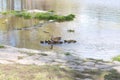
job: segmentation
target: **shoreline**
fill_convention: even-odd
[[[22,48],[18,48],[5,45],[4,45],[5,46],[4,48],[0,48],[0,64],[3,65],[1,64],[8,65],[13,65],[17,64],[22,65],[29,65],[44,66],[48,65],[50,66],[54,66],[59,65],[59,67],[64,68],[68,67],[69,68],[78,72],[79,72],[79,74],[85,75],[86,71],[87,72],[89,76],[93,77],[93,78],[97,76],[95,75],[100,76],[101,75],[97,75],[99,74],[93,75],[91,74],[93,71],[97,73],[100,73],[109,72],[109,71],[114,69],[118,71],[119,72],[120,72],[119,67],[120,69],[120,62],[115,61],[113,62],[106,61],[93,59],[88,58],[86,59],[80,59],[80,58],[69,53],[57,53],[53,51],[46,51],[46,52],[44,51],[28,49]],[[77,79],[75,80],[82,80],[79,78]],[[90,80],[93,80],[91,77]],[[87,76],[85,76],[86,78],[87,80]]]
[[[12,64],[16,63],[21,64],[31,64],[40,65],[51,64],[49,65],[53,64],[51,65],[58,64],[65,64],[65,63],[67,64],[69,62],[77,62],[75,63],[83,62],[87,62],[91,61],[96,62],[100,62],[111,63],[117,65],[115,64],[120,64],[120,62],[116,61],[106,61],[98,59],[88,58],[81,58],[76,55],[72,54],[68,52],[59,53],[52,51],[45,51],[30,49],[22,48],[18,48],[6,45],[4,45],[3,44],[4,48],[0,48],[0,63],[5,64]]]

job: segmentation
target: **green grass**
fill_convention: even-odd
[[[14,15],[18,17],[23,17],[25,19],[31,19],[32,17],[33,16],[29,13],[25,12],[20,12]]]
[[[76,16],[72,14],[65,16],[59,15],[48,13],[36,13],[34,17],[35,19],[42,20],[49,20],[47,21],[52,20],[59,22],[70,21],[72,21],[75,17]]]
[[[6,15],[10,15],[10,14],[15,16],[18,17],[22,17],[26,19],[29,19],[34,18],[39,20],[43,20],[47,21],[52,20],[59,22],[70,21],[74,20],[75,16],[76,15],[70,14],[65,16],[61,15],[58,15],[53,13],[54,11],[49,11],[45,13],[38,13],[40,12],[36,13],[30,13],[26,11],[6,11],[8,12],[3,12],[0,14]],[[52,12],[52,13],[51,13],[51,12]]]
[[[120,55],[115,57],[114,56],[113,61],[120,61]]]
[[[68,68],[61,68],[58,66],[50,66],[46,65],[42,66],[28,65],[21,65],[17,64],[11,65],[4,65],[0,64],[0,80],[75,80],[76,75],[77,75],[79,74],[74,71]]]

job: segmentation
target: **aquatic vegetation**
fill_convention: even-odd
[[[113,61],[120,61],[120,55],[115,57],[114,56]]]
[[[20,17],[24,17],[22,18],[28,19],[32,18],[31,14],[23,11],[24,12],[21,12],[15,13],[15,16]]]
[[[67,21],[70,21],[74,19],[75,17],[75,15],[71,14],[65,17],[66,22]]]
[[[1,12],[0,14],[7,15],[9,13],[7,12]]]
[[[57,15],[49,13],[39,13],[35,14],[35,19],[44,20],[49,20],[47,21],[52,20],[59,22],[68,21],[72,21],[75,17],[76,16],[69,15],[65,16]],[[68,20],[68,18],[69,18],[69,19]]]
[[[70,21],[72,21],[75,17],[75,15],[71,14],[65,16],[61,15],[59,15],[55,14],[53,10],[51,11],[50,11],[43,13],[42,12],[32,13],[25,11],[11,11],[3,12],[0,14],[7,15],[11,14],[17,17],[22,17],[26,19],[29,19],[34,18],[39,20],[43,20],[47,21],[51,20],[59,22]]]
[[[0,12],[0,14],[5,15],[10,15],[8,14],[13,15],[14,15],[20,12],[21,11],[15,11],[11,10],[13,11],[8,11]]]

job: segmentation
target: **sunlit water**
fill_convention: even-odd
[[[50,35],[59,36],[61,36],[63,40],[70,39],[78,40],[77,41],[77,43],[73,44],[67,44],[55,45],[53,49],[53,50],[58,51],[64,51],[68,52],[68,51],[72,53],[77,54],[81,57],[84,58],[91,58],[109,60],[114,56],[119,55],[120,53],[120,1],[118,0],[70,0],[62,0],[56,1],[58,0],[52,0],[50,4],[50,0],[46,0],[46,7],[41,6],[39,5],[40,8],[44,10],[55,10],[57,14],[67,15],[68,14],[72,13],[76,15],[76,16],[75,20],[70,22],[56,23],[50,23],[36,29],[28,30],[14,30],[13,27],[19,27],[32,26],[34,21],[34,20],[28,21],[30,20],[24,20],[13,18],[8,19],[8,22],[4,24],[5,20],[6,19],[1,19],[0,30],[0,42],[3,44],[5,44],[17,47],[24,48],[28,48],[42,50],[50,50],[50,45],[43,45],[39,43],[41,39],[42,40],[50,39]],[[70,33],[66,31],[69,29],[72,29],[76,31],[74,33]],[[44,31],[48,31],[50,33],[44,33]]]

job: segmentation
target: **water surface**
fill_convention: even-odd
[[[52,0],[50,4],[50,0],[46,0],[42,3],[46,3],[44,5],[40,5],[39,4],[38,9],[49,10],[53,10],[58,14],[66,15],[72,13],[76,15],[76,16],[75,20],[70,22],[56,23],[52,23],[46,24],[41,27],[29,30],[14,30],[14,28],[25,27],[29,27],[34,25],[38,21],[30,20],[25,20],[17,18],[17,19],[13,17],[8,19],[7,18],[8,22],[4,22],[7,20],[4,18],[0,19],[0,43],[5,44],[13,46],[22,48],[26,48],[42,50],[50,50],[50,45],[43,45],[39,43],[41,39],[42,40],[50,39],[50,35],[57,36],[61,36],[63,40],[69,39],[73,39],[78,41],[74,44],[67,44],[55,45],[53,50],[58,51],[68,51],[72,53],[78,54],[80,57],[85,58],[94,58],[108,60],[112,57],[120,54],[120,1],[118,0],[114,1],[114,0],[88,0],[62,0],[56,1],[58,0]],[[72,33],[67,32],[68,29],[72,29],[76,31]],[[50,33],[44,33],[44,31],[48,31]],[[19,5],[18,10],[20,7]]]

